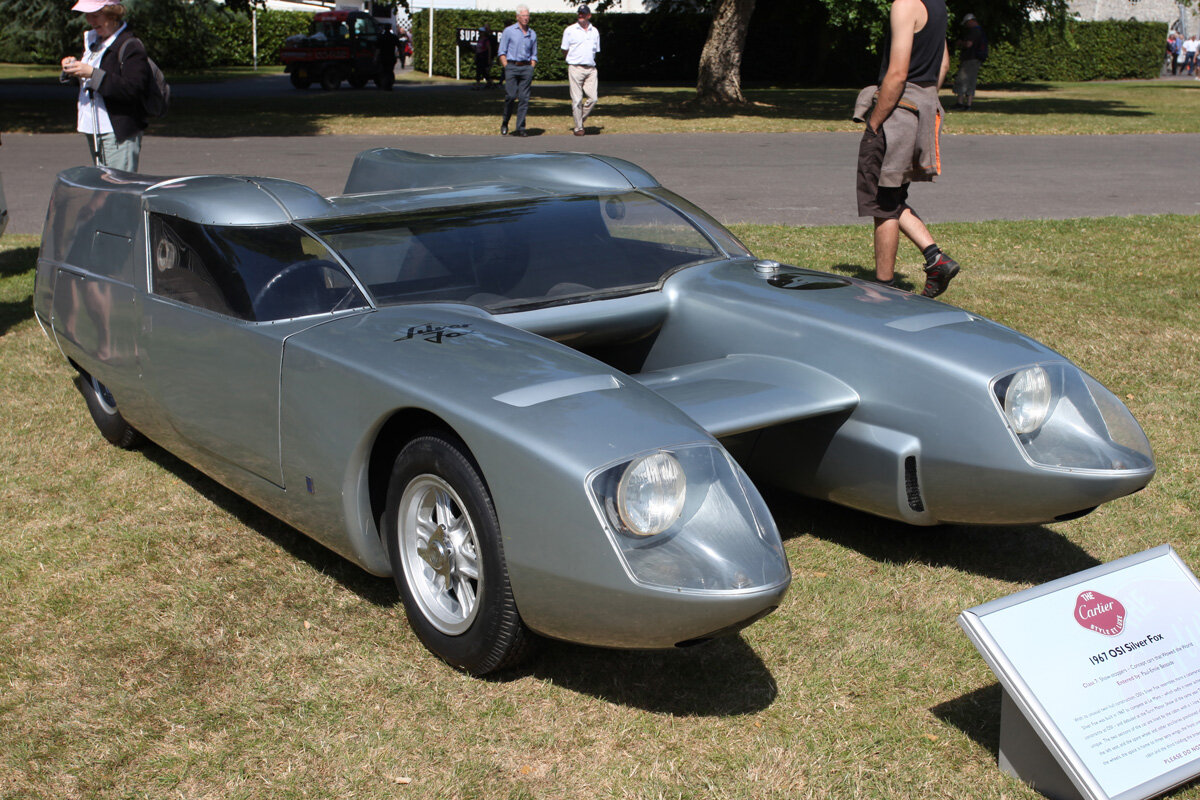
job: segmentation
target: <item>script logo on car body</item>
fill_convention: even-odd
[[[430,343],[441,344],[444,340],[459,337],[470,333],[470,325],[464,323],[441,326],[437,326],[427,323],[422,326],[413,326],[408,328],[405,334],[393,340],[397,342],[406,341],[418,338]]]

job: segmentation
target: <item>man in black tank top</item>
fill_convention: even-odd
[[[949,55],[946,38],[947,14],[945,0],[893,0],[889,17],[889,31],[884,42],[878,90],[866,119],[866,128],[860,145],[857,182],[859,216],[873,216],[876,281],[892,286],[900,233],[910,239],[925,256],[926,281],[922,294],[931,298],[943,293],[960,266],[939,249],[923,222],[906,202],[912,165],[917,161],[919,147],[932,152],[936,164],[917,180],[931,180],[940,168],[937,140],[941,108],[936,96],[948,69]],[[926,119],[916,121],[922,113]]]

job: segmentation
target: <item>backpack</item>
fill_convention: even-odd
[[[981,63],[987,60],[989,53],[988,40],[985,32],[980,29],[980,40],[976,46],[975,50],[976,56]]]
[[[141,100],[142,108],[147,118],[160,118],[166,116],[170,98],[170,87],[158,65],[147,55],[147,59],[152,79],[148,92]],[[126,48],[135,40],[131,38],[122,44],[118,54],[119,62],[122,68],[125,61]]]

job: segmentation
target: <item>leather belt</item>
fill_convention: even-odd
[[[508,60],[506,65],[515,66],[528,66],[532,64],[532,61],[528,60],[524,61],[520,61]]]

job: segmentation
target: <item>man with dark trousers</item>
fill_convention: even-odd
[[[525,125],[534,71],[538,56],[536,32],[529,26],[530,14],[528,7],[522,4],[516,8],[516,22],[503,30],[498,49],[498,57],[501,65],[504,69],[506,94],[500,135],[508,135],[510,119],[515,107],[517,118],[515,136],[526,136]]]
[[[940,152],[937,141],[942,111],[937,93],[948,71],[949,55],[946,39],[947,13],[945,0],[893,0],[889,16],[889,28],[884,44],[878,87],[869,110],[865,114],[866,127],[860,146],[856,184],[859,215],[874,217],[875,280],[892,286],[901,232],[912,241],[925,257],[926,280],[922,295],[929,297],[939,296],[958,272],[960,265],[940,250],[923,222],[906,202],[911,180],[932,180],[940,170]]]

